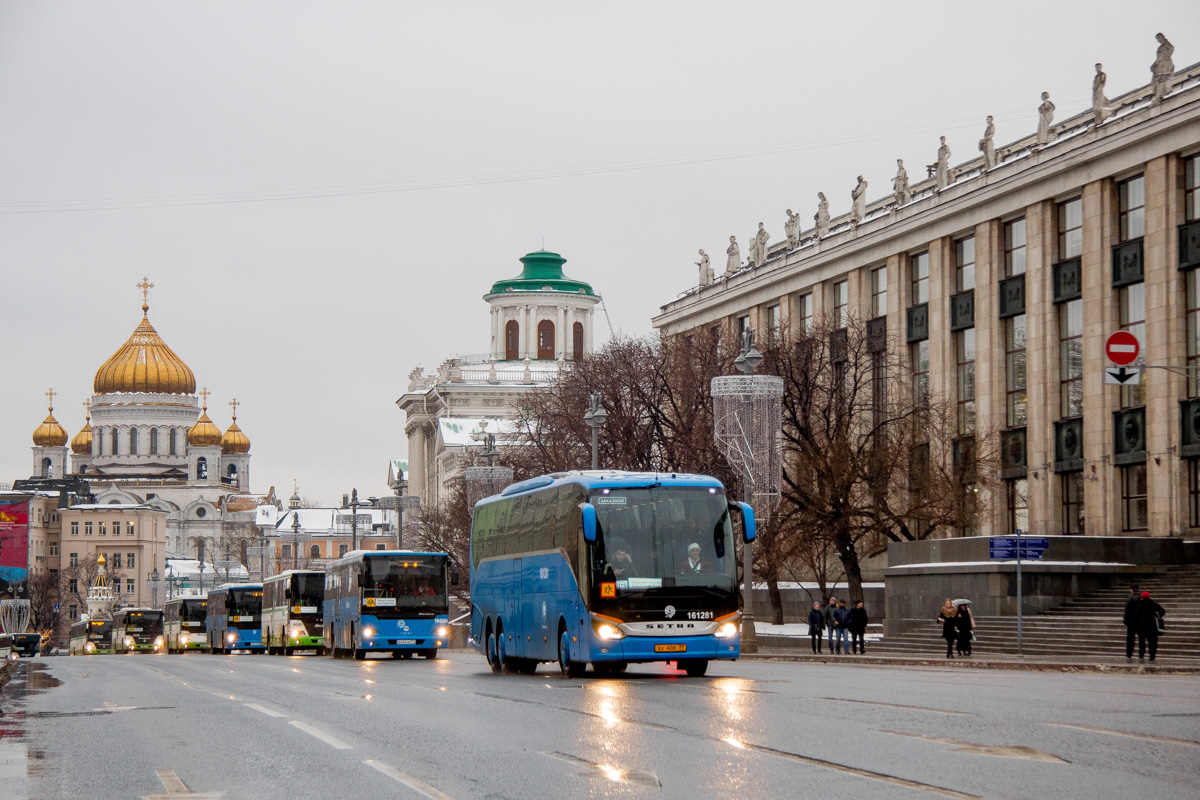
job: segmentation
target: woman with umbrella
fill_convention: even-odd
[[[960,656],[973,654],[971,644],[974,626],[973,617],[970,610],[971,601],[967,599],[957,599],[952,601],[956,608],[957,630],[957,651]]]
[[[953,659],[953,648],[958,636],[958,610],[951,600],[947,598],[938,616],[938,621],[942,623],[943,629],[942,637],[947,641],[947,659]]]

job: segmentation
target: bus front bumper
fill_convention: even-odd
[[[673,661],[681,659],[737,659],[740,655],[740,634],[723,639],[712,635],[669,637],[628,636],[618,640],[601,640],[594,634],[591,638],[593,661],[615,661],[638,662]]]

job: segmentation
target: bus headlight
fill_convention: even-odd
[[[623,638],[624,634],[617,628],[608,624],[601,624],[596,629],[597,635],[603,640],[614,640]]]
[[[362,630],[362,635],[369,638],[374,636],[376,632],[373,628],[369,627],[364,627]]]
[[[718,628],[714,635],[718,638],[729,638],[735,636],[738,632],[738,625],[732,622],[726,622]]]
[[[437,636],[444,638],[448,635],[448,627],[439,627],[436,632]]]
[[[153,645],[156,650],[162,647],[164,641],[162,636],[160,634],[154,641]]]
[[[92,652],[96,649],[94,643],[89,641],[85,643],[85,648],[84,648],[86,652]]]
[[[189,638],[187,633],[181,633],[178,638],[178,643],[181,645],[187,645]]]
[[[135,644],[134,637],[126,635],[123,640],[125,647],[131,647]]]
[[[234,633],[230,633],[228,634],[227,635],[227,641],[231,643],[235,641],[236,637]]]

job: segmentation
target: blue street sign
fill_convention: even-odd
[[[55,603],[53,607],[53,613],[58,614],[60,610],[60,605],[59,603]]]
[[[1021,560],[1039,560],[1049,544],[1049,539],[1045,537],[1032,538],[1023,536],[1019,540],[1015,537],[991,537],[989,543],[990,559],[1014,560],[1018,558],[1018,541],[1020,542],[1019,551]]]

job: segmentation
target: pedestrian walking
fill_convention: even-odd
[[[1137,626],[1139,660],[1144,660],[1146,650],[1148,646],[1151,662],[1156,659],[1159,635],[1165,628],[1163,618],[1165,614],[1163,607],[1152,599],[1149,591],[1143,591],[1135,611]]]
[[[837,598],[831,596],[823,612],[825,625],[827,632],[829,653],[834,653],[836,633],[836,627],[834,623],[834,613],[837,608]]]
[[[947,648],[946,655],[948,659],[953,659],[953,650],[958,634],[958,612],[951,599],[947,598],[939,614],[937,621],[941,623],[943,628],[942,636],[946,641]]]
[[[808,616],[809,634],[811,641],[813,653],[822,653],[822,648],[821,641],[822,637],[822,633],[825,627],[825,621],[820,602],[814,602],[813,607]]]
[[[852,618],[851,610],[846,607],[845,601],[839,601],[837,607],[833,615],[836,627],[837,637],[837,654],[845,654],[849,653],[849,644],[848,637],[849,629]]]
[[[1132,660],[1137,626],[1135,612],[1140,599],[1140,593],[1138,584],[1132,584],[1129,589],[1129,594],[1125,601],[1123,617],[1123,622],[1126,628],[1126,660]]]
[[[852,638],[851,645],[851,653],[865,654],[864,636],[868,621],[868,615],[865,609],[863,601],[858,601],[855,606],[851,611],[851,617],[849,629]]]
[[[957,606],[957,652],[959,656],[971,656],[974,622],[968,604],[964,603]]]

